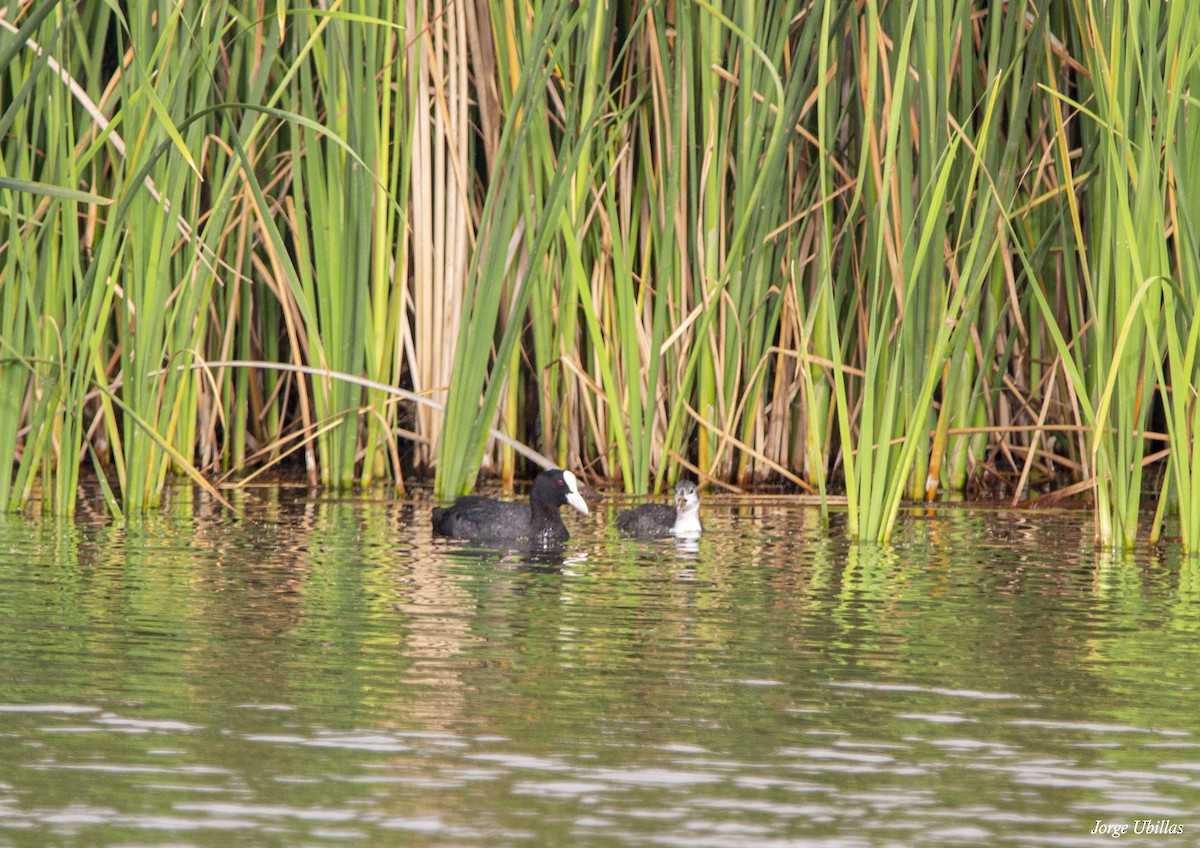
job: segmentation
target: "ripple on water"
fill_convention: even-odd
[[[393,753],[410,751],[411,747],[390,734],[364,732],[362,733],[322,733],[310,737],[294,735],[272,735],[268,734],[248,735],[243,738],[249,742],[268,743],[285,746],[306,747]]]
[[[9,517],[0,523],[25,545],[0,563],[0,678],[7,684],[0,718],[0,843],[59,844],[315,845],[325,843],[485,848],[495,845],[892,848],[896,846],[1093,846],[1095,819],[1176,818],[1189,828],[1182,837],[1154,837],[1154,848],[1193,845],[1200,830],[1200,766],[1194,716],[1200,713],[1200,692],[1185,686],[1200,665],[1193,568],[1175,558],[1096,562],[1078,517],[989,515],[963,510],[909,516],[891,549],[849,546],[838,515],[827,529],[815,513],[788,500],[705,500],[706,535],[687,546],[618,540],[600,516],[570,517],[572,540],[559,555],[532,557],[435,543],[428,531],[428,503],[319,498],[289,488],[252,495],[249,520],[168,519],[86,528],[52,539]],[[1147,669],[1172,686],[1148,686]]]
[[[21,713],[73,715],[99,712],[99,707],[68,704],[0,704],[0,713]]]
[[[975,690],[953,689],[906,684],[880,683],[865,681],[831,681],[827,685],[834,688],[851,689],[880,692],[925,693],[942,697],[964,698],[975,700],[1013,700],[1021,698],[1017,694],[1002,692],[990,692]]]

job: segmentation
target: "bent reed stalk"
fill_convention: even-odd
[[[851,535],[870,542],[891,539],[902,502],[967,491],[1021,498],[1079,492],[1095,499],[1097,542],[1117,548],[1178,533],[1187,550],[1200,551],[1200,454],[1196,450],[1200,276],[1199,23],[1183,4],[1120,0],[1099,5],[868,0],[862,3],[511,3],[378,0],[310,7],[157,0],[126,6],[2,0],[0,21],[0,454],[15,457],[0,478],[6,508],[73,512],[81,473],[96,474],[127,511],[155,507],[171,474],[231,478],[298,456],[310,482],[342,487],[433,473],[439,497],[470,490],[480,472],[515,479],[520,450],[640,494],[694,473],[704,483],[844,489]],[[1147,490],[1158,497],[1153,520],[1142,520]]]

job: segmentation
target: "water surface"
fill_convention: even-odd
[[[1170,547],[1121,560],[1095,554],[1086,512],[1018,513],[958,508],[906,515],[891,549],[850,546],[838,516],[824,528],[815,509],[786,500],[707,499],[699,544],[627,541],[614,534],[610,507],[565,517],[574,535],[558,556],[499,552],[430,537],[427,501],[314,498],[301,489],[267,488],[243,496],[244,520],[180,501],[169,515],[112,524],[0,517],[0,846],[320,846],[987,846],[1200,845],[1200,568]]]

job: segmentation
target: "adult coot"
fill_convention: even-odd
[[[588,506],[579,492],[576,477],[571,471],[555,469],[542,472],[535,478],[530,494],[530,505],[504,502],[481,496],[464,496],[457,498],[454,505],[446,508],[435,507],[431,515],[434,534],[456,538],[500,542],[532,542],[536,544],[559,543],[570,537],[559,513],[559,507],[567,503],[583,514],[588,514]]]
[[[663,504],[648,504],[624,511],[618,516],[617,525],[620,531],[627,535],[647,538],[672,536],[683,537],[700,535],[702,528],[699,515],[700,501],[698,488],[692,481],[682,480],[675,487],[675,507]]]

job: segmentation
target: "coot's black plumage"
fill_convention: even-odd
[[[627,535],[648,538],[673,536],[680,537],[700,535],[702,528],[699,517],[700,498],[698,488],[692,481],[682,480],[675,487],[675,507],[663,504],[648,504],[624,511],[617,517],[618,530]]]
[[[570,538],[559,512],[559,506],[568,504],[583,514],[588,514],[587,503],[579,493],[577,479],[570,471],[555,469],[539,473],[532,486],[529,505],[506,502],[480,496],[464,496],[457,498],[453,506],[433,508],[432,523],[435,534],[455,538],[497,542],[532,542],[537,544],[558,543]]]

